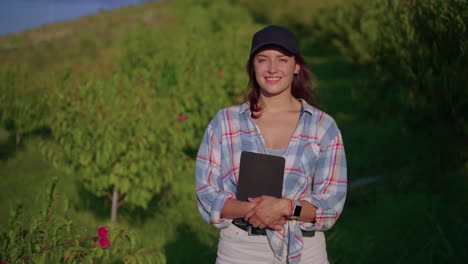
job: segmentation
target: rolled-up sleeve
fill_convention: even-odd
[[[220,136],[217,136],[213,128],[213,124],[211,122],[206,130],[206,131],[199,149],[196,161],[196,191],[198,208],[201,215],[205,221],[219,228],[223,228],[228,226],[231,219],[221,218],[221,211],[226,200],[235,197],[233,193],[224,191],[221,174],[221,145]]]
[[[301,229],[311,231],[324,231],[329,229],[334,225],[341,213],[345,202],[347,189],[347,171],[345,153],[341,133],[334,123],[329,127],[320,143],[320,153],[316,161],[314,179],[311,194],[302,196],[301,199],[309,202],[317,208],[315,222],[312,223],[300,222]]]

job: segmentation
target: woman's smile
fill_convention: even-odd
[[[278,83],[281,79],[281,77],[269,76],[267,77],[265,77],[266,82],[270,84],[274,84]]]

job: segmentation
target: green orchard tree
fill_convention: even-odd
[[[262,27],[255,24],[243,8],[234,6],[228,1],[201,1],[184,0],[174,2],[172,7],[177,15],[177,19],[173,21],[174,25],[158,28],[150,28],[144,25],[137,25],[127,37],[125,52],[121,53],[119,60],[120,69],[131,78],[140,75],[151,84],[152,89],[156,90],[159,95],[163,95],[177,100],[174,106],[174,113],[184,122],[180,122],[182,129],[177,132],[184,144],[184,148],[195,155],[207,124],[217,111],[225,107],[243,102],[248,80],[245,71],[245,64],[248,58],[252,33]],[[226,18],[221,21],[219,17]]]
[[[159,96],[143,81],[137,79],[133,81],[121,74],[115,74],[111,80],[90,80],[78,85],[69,81],[57,85],[54,96],[51,101],[55,106],[56,112],[50,125],[53,138],[52,142],[43,142],[46,157],[58,167],[78,174],[85,188],[99,197],[106,196],[112,201],[111,218],[114,222],[118,219],[118,207],[125,202],[138,207],[146,208],[150,200],[167,185],[178,170],[176,153],[178,149],[175,130],[177,125],[177,117],[171,115],[171,100]]]
[[[48,114],[49,110],[47,102],[49,94],[47,89],[44,89],[46,83],[37,76],[30,73],[21,65],[3,65],[0,69],[0,122],[8,128],[16,137],[16,147],[20,144],[22,137],[26,134],[33,132],[42,127],[46,127],[48,122]]]
[[[455,0],[421,0],[407,1],[378,0],[374,1],[350,1],[325,8],[310,27],[316,29],[314,35],[316,39],[335,47],[350,62],[360,66],[366,78],[371,81],[369,85],[361,85],[355,89],[355,95],[366,99],[360,104],[371,110],[378,106],[379,111],[371,111],[378,117],[395,116],[395,110],[405,118],[407,126],[417,132],[428,124],[438,124],[464,139],[468,134],[467,116],[468,106],[467,102],[468,90],[465,86],[468,80],[466,72],[468,57],[468,38],[459,36],[466,36],[468,29],[468,2]]]

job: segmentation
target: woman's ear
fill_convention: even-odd
[[[296,63],[294,73],[295,76],[299,75],[300,71],[300,67],[302,67],[300,65]]]

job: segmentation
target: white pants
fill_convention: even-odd
[[[230,226],[221,230],[218,247],[216,264],[287,264],[287,258],[284,258],[282,262],[276,259],[271,249],[266,236],[249,236],[247,232],[231,224]],[[301,258],[301,264],[328,264],[325,239],[323,232],[315,232],[315,237],[303,237],[304,249]]]

